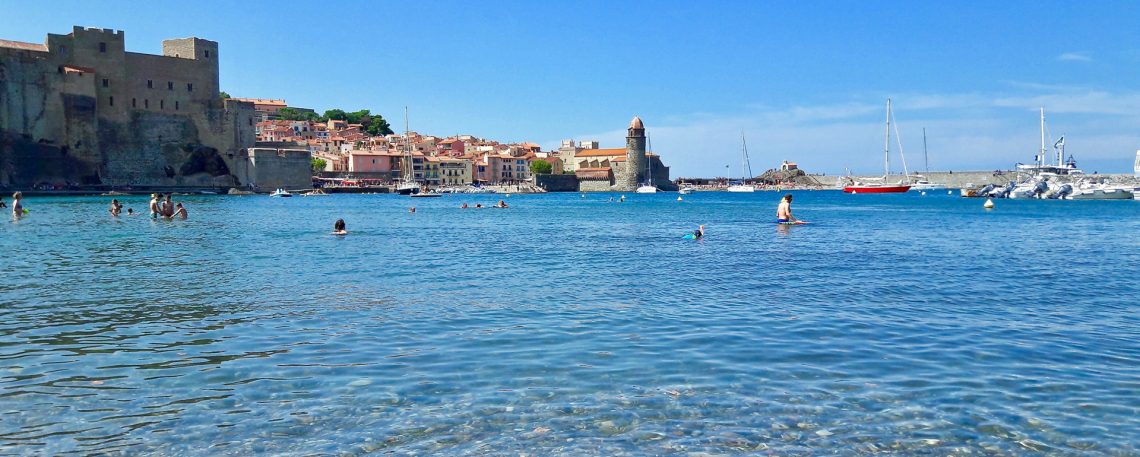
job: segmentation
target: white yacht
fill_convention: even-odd
[[[281,188],[278,188],[268,196],[273,197],[292,197],[292,194],[285,190]]]
[[[652,158],[647,153],[645,158],[646,162],[646,182],[638,187],[635,191],[640,194],[651,194],[659,192],[657,188],[654,184],[652,177]],[[649,145],[648,151],[652,152],[651,140],[647,133],[647,141]]]

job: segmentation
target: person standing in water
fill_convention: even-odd
[[[166,194],[164,199],[161,205],[161,215],[167,218],[171,218],[174,216],[175,208],[173,203],[171,199],[172,194]]]
[[[150,214],[152,218],[157,218],[160,212],[159,205],[159,197],[157,193],[152,193],[151,198],[149,205],[150,210]]]
[[[17,191],[13,195],[12,212],[15,217],[18,218],[22,217],[24,214],[24,209],[22,203],[22,193]]]
[[[110,211],[111,215],[117,217],[121,214],[122,206],[117,199],[113,199],[111,203],[111,207],[109,211]]]
[[[187,211],[181,202],[176,204],[176,209],[171,217],[178,217],[184,220],[188,217]]]
[[[791,194],[786,194],[782,199],[777,209],[777,223],[793,223],[797,222],[796,218],[792,215],[791,208],[791,204],[793,197]]]
[[[334,224],[334,230],[331,234],[338,235],[344,235],[348,233],[344,219],[338,219]]]

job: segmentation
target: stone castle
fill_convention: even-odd
[[[45,44],[0,40],[0,187],[25,188],[42,185],[105,186],[264,187],[309,187],[310,179],[309,152],[256,144],[254,104],[220,98],[217,42],[196,38],[164,40],[160,56],[126,51],[123,31],[77,27],[68,35],[49,34]]]

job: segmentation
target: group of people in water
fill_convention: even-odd
[[[156,219],[160,217],[168,219],[176,218],[185,219],[188,217],[188,213],[184,205],[181,202],[174,204],[171,199],[172,194],[166,194],[165,196],[158,194],[151,194],[151,199],[149,203],[149,209],[151,217]],[[116,199],[112,199],[109,213],[115,217],[119,217],[123,211],[123,204]],[[127,208],[126,212],[128,216],[134,216],[140,213],[134,212],[133,208]]]
[[[509,208],[509,205],[506,204],[504,200],[500,200],[499,202],[489,207],[493,208]],[[470,208],[466,202],[461,204],[460,209],[466,209]],[[478,203],[473,207],[477,209],[486,208],[482,204]]]

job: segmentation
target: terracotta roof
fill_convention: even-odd
[[[575,154],[576,157],[591,157],[614,156],[623,156],[627,153],[625,148],[613,148],[609,149],[590,149],[582,150]]]
[[[632,120],[629,128],[634,129],[644,129],[643,124],[641,120],[638,116],[635,116]]]
[[[71,65],[64,65],[63,68],[66,73],[90,73],[94,74],[96,72],[94,68]]]
[[[611,168],[579,168],[574,174],[580,179],[610,179]]]
[[[232,98],[233,100],[249,102],[262,105],[275,105],[285,107],[287,107],[285,100],[269,99],[243,98]]]
[[[46,52],[48,51],[47,45],[42,44],[30,43],[24,42],[5,40],[0,40],[0,47]]]

